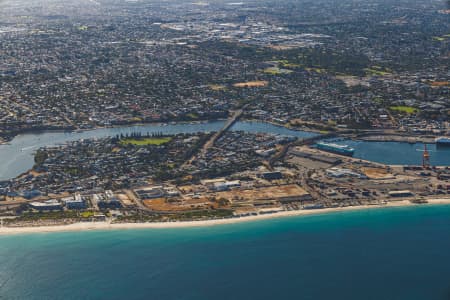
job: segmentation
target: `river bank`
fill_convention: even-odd
[[[265,123],[270,124],[277,127],[283,128],[294,131],[305,132],[309,132],[315,134],[324,134],[324,131],[316,128],[304,126],[299,127],[293,126],[288,123],[280,123],[275,121],[267,120],[263,120],[255,118],[250,118],[246,117],[248,118],[241,118],[241,121],[245,122],[256,123]],[[336,133],[339,134],[338,130]]]
[[[389,142],[396,142],[413,143],[411,144],[418,143],[435,144],[435,140],[436,138],[434,135],[433,137],[429,136],[422,136],[400,135],[391,135],[393,134],[385,135],[381,135],[377,133],[377,134],[359,137],[357,138],[358,140],[367,141]]]
[[[104,230],[120,230],[143,229],[189,228],[190,227],[205,227],[263,220],[277,218],[301,216],[341,212],[372,209],[380,209],[390,207],[400,207],[415,206],[420,207],[430,205],[450,205],[450,198],[444,198],[440,199],[428,199],[428,203],[420,204],[411,203],[409,200],[394,201],[381,205],[367,205],[320,209],[289,211],[282,211],[282,212],[252,216],[239,217],[224,219],[193,221],[165,222],[143,223],[121,223],[99,222],[83,222],[65,225],[26,227],[0,227],[0,235],[40,233],[65,232],[81,231]]]
[[[7,144],[0,146],[0,181],[14,178],[30,169],[34,163],[33,153],[41,147],[47,147],[65,143],[76,140],[87,139],[110,137],[122,134],[140,133],[144,134],[153,133],[161,133],[167,135],[173,135],[183,133],[189,134],[201,132],[212,132],[220,130],[225,124],[225,120],[218,120],[209,122],[169,123],[147,125],[147,124],[128,126],[111,127],[89,130],[54,132],[28,133],[17,136]],[[232,131],[260,132],[294,136],[298,138],[310,137],[315,134],[309,132],[295,131],[281,127],[266,123],[256,122],[246,122],[238,121],[231,128]]]
[[[161,133],[168,135],[183,133],[211,132],[219,130],[225,125],[225,119],[212,121],[196,121],[177,123],[158,123],[146,124],[142,123],[135,125],[127,126],[100,127],[93,129],[84,129],[73,131],[62,130],[36,131],[20,134],[10,141],[0,145],[0,181],[14,178],[30,169],[34,163],[33,156],[34,152],[41,147],[53,146],[71,141],[83,139],[101,138],[111,136],[130,134],[136,132],[144,134],[151,133]],[[365,143],[365,145],[356,145],[357,150],[354,157],[387,164],[402,165],[417,165],[421,160],[420,153],[415,148],[422,148],[424,146],[410,147],[414,145],[413,140],[393,134],[385,136],[378,132],[372,136],[359,137],[369,141],[357,140],[352,140],[343,136],[342,140],[344,144]],[[305,138],[316,136],[318,132],[301,130],[287,127],[279,124],[259,121],[238,121],[229,129],[233,131],[241,131],[253,133],[268,133]],[[432,165],[449,165],[447,151],[443,149],[434,150],[431,146],[429,150],[433,152],[431,158]],[[396,145],[388,140],[406,140],[406,142],[400,142]],[[391,151],[395,148],[399,151]],[[380,153],[386,153],[380,157]]]

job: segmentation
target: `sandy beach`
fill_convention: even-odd
[[[354,206],[334,208],[316,209],[308,210],[284,211],[276,213],[225,219],[194,221],[164,222],[138,223],[120,223],[112,224],[108,222],[83,222],[66,225],[47,226],[25,227],[0,227],[0,235],[32,233],[66,232],[77,231],[102,230],[150,229],[178,228],[195,227],[203,227],[228,224],[233,224],[243,222],[248,222],[268,219],[297,216],[329,213],[382,208],[389,207],[425,206],[434,205],[450,205],[450,198],[444,199],[428,199],[429,202],[425,204],[416,204],[412,203],[408,200],[389,202],[384,205],[370,205]]]

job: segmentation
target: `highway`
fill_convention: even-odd
[[[206,142],[202,149],[202,153],[206,153],[207,150],[214,145],[218,138],[220,138],[223,134],[224,133],[229,130],[232,126],[238,119],[242,114],[243,110],[241,109],[236,111],[233,114],[227,121],[223,128],[217,132],[212,136],[208,142]]]
[[[213,147],[215,143],[225,132],[229,130],[240,117],[244,111],[245,107],[242,107],[244,108],[234,111],[232,115],[227,121],[223,127],[218,131],[205,143],[200,151],[200,153],[196,155],[195,155],[185,164],[190,165],[196,159],[198,155],[202,155],[206,153],[209,148]]]

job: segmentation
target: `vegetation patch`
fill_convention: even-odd
[[[390,69],[381,67],[379,66],[373,66],[369,68],[365,68],[364,70],[368,76],[384,76],[391,75],[392,73],[392,71]]]
[[[381,97],[375,97],[373,100],[374,103],[380,104],[384,103],[385,100]]]
[[[279,67],[271,67],[264,69],[264,71],[263,72],[267,74],[274,75],[289,74],[293,72],[292,70],[277,68]]]
[[[284,59],[280,59],[282,60],[275,60],[271,62],[276,63],[280,66],[286,68],[299,68],[303,65],[297,63],[293,63],[288,60]]]
[[[420,111],[418,108],[407,106],[392,106],[391,105],[390,110],[399,112],[407,114],[412,114],[416,113]]]
[[[298,49],[284,52],[282,56],[278,54],[278,60],[274,60],[282,67],[287,68],[303,68],[308,69],[313,72],[321,73],[326,72],[332,74],[344,74],[358,76],[362,76],[365,74],[364,69],[370,67],[370,60],[366,56],[355,53],[340,53],[329,50],[307,49]]]
[[[82,218],[89,218],[94,216],[95,214],[96,213],[89,211],[85,211],[87,212],[83,212],[80,214]]]
[[[289,122],[289,124],[290,126],[295,127],[304,127],[316,129],[320,131],[326,132],[328,133],[336,130],[334,124],[326,123],[328,124],[320,124],[322,123],[304,121],[300,119],[294,119]]]
[[[434,39],[433,40],[442,42],[443,41],[444,41],[448,38],[444,36],[445,37],[440,37],[436,36],[432,38]]]
[[[194,113],[190,113],[186,115],[189,119],[194,120],[198,120],[199,118],[200,117],[196,114]]]
[[[157,138],[144,138],[140,139],[134,138],[129,138],[121,140],[120,143],[123,145],[133,145],[137,146],[156,145],[160,145],[165,144],[171,141],[173,139],[170,137],[161,137]]]
[[[314,72],[319,74],[326,73],[326,70],[322,68],[305,68],[305,70],[307,70],[309,72]]]
[[[48,157],[48,153],[45,150],[39,149],[36,153],[34,158],[35,162],[35,166],[39,166],[43,164]]]
[[[299,64],[287,62],[282,62],[281,65],[282,67],[289,68],[299,68],[302,66]]]

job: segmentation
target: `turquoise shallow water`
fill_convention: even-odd
[[[450,206],[426,206],[418,208],[392,208],[287,218],[202,228],[107,231],[0,236],[0,299],[378,299],[443,299],[450,300]]]

